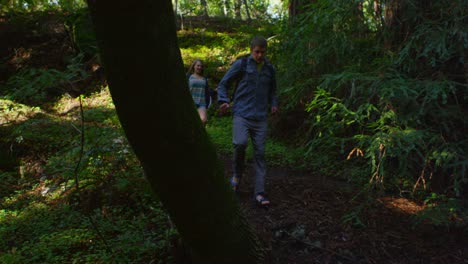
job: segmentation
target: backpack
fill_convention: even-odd
[[[211,89],[208,84],[208,80],[205,76],[204,79],[206,83],[205,90],[205,96],[206,108],[208,109],[211,105],[213,101],[213,97],[217,94],[216,93],[213,89]],[[187,73],[187,80],[190,78],[191,74],[189,73]]]

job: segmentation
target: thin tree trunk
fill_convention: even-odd
[[[246,12],[248,21],[251,21],[251,17],[248,4],[247,1],[248,0],[243,0],[243,2]]]
[[[208,12],[207,1],[205,0],[200,0],[200,3],[202,7],[203,11],[203,15],[206,19],[207,18],[209,17]]]
[[[240,20],[241,18],[241,12],[242,0],[235,0],[234,7],[235,18]]]
[[[379,26],[380,30],[384,24],[384,19],[382,11],[383,9],[383,5],[381,2],[381,0],[374,0],[373,4],[374,14],[376,21],[379,21],[378,27]]]
[[[386,6],[384,16],[386,37],[384,45],[387,49],[391,50],[395,49],[399,49],[399,47],[404,41],[409,33],[409,25],[404,22],[404,15],[406,0],[386,0]]]
[[[307,5],[316,2],[316,0],[289,0],[288,7],[289,18],[290,22],[294,21],[294,19],[296,16],[301,14],[304,13],[305,8],[304,10],[305,5]]]
[[[178,0],[175,0],[173,10],[174,8],[174,20],[176,24],[176,28],[177,26],[177,22],[178,6]],[[182,24],[182,19],[181,22]]]
[[[163,203],[184,240],[192,247],[195,263],[259,263],[263,256],[263,251],[258,240],[247,221],[224,175],[224,170],[215,150],[199,118],[188,89],[177,39],[175,24],[167,22],[175,20],[170,0],[143,0],[139,1],[115,0],[88,0],[104,67],[108,78],[109,87],[120,122],[131,145],[143,168],[150,185]]]
[[[227,17],[231,9],[230,2],[229,0],[223,0],[223,11],[224,17]]]

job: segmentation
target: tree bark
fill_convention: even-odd
[[[119,119],[132,148],[140,161],[150,185],[166,208],[182,237],[192,247],[195,263],[259,263],[263,257],[263,250],[259,241],[246,219],[224,175],[224,170],[215,150],[199,118],[189,92],[184,71],[176,34],[173,10],[170,0],[144,0],[138,1],[116,0],[88,0],[102,60],[107,76],[111,94]]]

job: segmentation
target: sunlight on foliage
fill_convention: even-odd
[[[405,9],[415,16],[399,22],[411,27],[404,39],[398,39],[398,32],[392,36],[392,30],[399,30],[384,23],[386,16],[379,17],[374,1],[358,1],[316,1],[308,7],[311,11],[295,17],[295,22],[284,29],[282,38],[291,40],[282,43],[284,56],[279,56],[281,93],[289,102],[285,105],[288,109],[303,108],[309,113],[309,120],[305,123],[310,135],[306,155],[317,164],[327,164],[339,175],[348,173],[343,171],[352,169],[361,173],[353,173],[356,182],[366,182],[366,176],[374,185],[377,176],[379,184],[391,191],[402,191],[418,196],[435,188],[443,181],[444,191],[460,197],[467,183],[466,134],[462,128],[466,122],[461,104],[466,84],[462,83],[462,47],[466,41],[466,33],[462,33],[463,25],[460,12],[463,1],[440,1],[431,6],[405,5]],[[343,163],[345,157],[356,147],[366,153],[354,167],[350,162]],[[397,45],[389,46],[393,38],[402,42]],[[369,167],[368,173],[362,174],[365,170],[357,166]],[[362,13],[364,19],[349,10]],[[385,6],[380,6],[383,15]]]
[[[10,196],[2,199],[0,219],[1,224],[0,235],[9,239],[0,243],[0,247],[5,253],[0,258],[0,262],[16,263],[61,262],[71,259],[78,261],[111,261],[116,258],[146,262],[156,258],[170,262],[170,249],[178,238],[178,232],[171,227],[166,214],[148,186],[138,161],[134,155],[122,131],[108,88],[104,86],[101,90],[87,96],[82,96],[82,105],[84,113],[84,134],[85,138],[84,153],[80,151],[81,120],[79,99],[65,94],[50,108],[59,115],[39,114],[30,110],[38,108],[20,107],[7,100],[10,112],[5,114],[19,116],[25,112],[32,116],[29,120],[15,119],[21,122],[13,128],[9,137],[12,150],[27,150],[32,155],[46,151],[50,153],[39,165],[20,161],[20,179],[15,179],[17,174],[0,173],[2,179],[19,189],[13,193],[9,189]],[[102,240],[97,230],[93,229],[96,225],[115,251],[110,251]],[[143,200],[149,208],[139,206],[130,211],[123,208],[131,204],[138,204]],[[81,192],[77,193],[75,176],[78,176]],[[83,213],[89,209],[94,223]],[[27,233],[13,233],[17,228]],[[69,205],[55,206],[68,201]],[[76,204],[76,197],[80,197],[81,202]]]
[[[21,122],[26,120],[33,115],[41,112],[41,109],[38,107],[31,107],[23,104],[17,103],[11,100],[4,99],[0,99],[0,125],[5,124],[12,122]]]
[[[22,103],[32,105],[37,105],[47,99],[53,98],[65,90],[66,88],[73,87],[74,83],[81,81],[87,78],[88,74],[82,67],[83,54],[78,54],[72,59],[70,64],[62,71],[56,69],[26,68],[21,69],[6,82],[5,89],[0,92],[0,95],[8,99]]]

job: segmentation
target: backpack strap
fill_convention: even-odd
[[[239,73],[237,75],[235,79],[235,82],[232,95],[230,99],[232,101],[236,92],[236,91],[241,79],[245,76],[247,66],[247,62],[248,56],[244,56],[240,59],[241,61],[241,69]]]
[[[247,64],[247,62],[248,56],[244,56],[240,59],[241,61],[241,69],[239,73],[237,74],[236,78],[236,82],[237,82],[235,87],[233,88],[236,89],[237,87],[239,82],[244,76],[246,72]]]
[[[242,62],[241,60],[241,68],[242,78],[243,76],[244,75],[246,71],[247,61],[248,57],[246,56],[245,56],[241,58]]]

